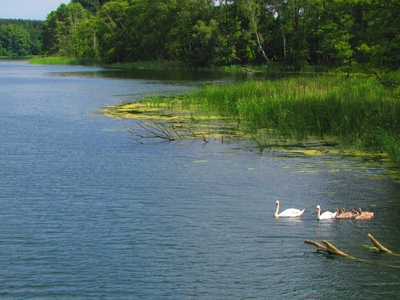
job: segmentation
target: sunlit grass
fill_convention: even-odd
[[[103,65],[99,59],[82,59],[78,58],[60,57],[35,57],[31,59],[30,58],[29,63],[34,64],[56,65],[77,65],[96,66],[101,66]]]
[[[0,56],[0,59],[4,59],[6,60],[10,59],[15,60],[25,60],[34,58],[36,56],[30,55],[26,55],[28,56]]]
[[[30,58],[29,63],[34,64],[59,65],[76,65],[95,66],[111,68],[126,69],[178,69],[183,67],[183,64],[179,62],[147,61],[133,62],[123,63],[105,64],[99,59],[88,59],[64,57],[35,57],[31,59]]]

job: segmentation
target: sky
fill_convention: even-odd
[[[52,11],[56,10],[62,3],[66,4],[70,3],[70,0],[0,0],[0,19],[20,19],[41,20],[45,20],[48,14]]]

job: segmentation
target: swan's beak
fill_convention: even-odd
[[[317,207],[316,212],[318,212],[318,208]]]

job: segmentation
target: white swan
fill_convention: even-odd
[[[321,209],[320,205],[317,205],[316,211],[318,214],[317,216],[319,220],[328,219],[332,219],[336,217],[337,211],[333,213],[329,211],[327,211],[321,214]]]
[[[276,210],[274,216],[277,217],[298,217],[302,215],[304,213],[305,209],[301,210],[293,208],[287,209],[282,212],[279,215],[279,205],[280,205],[279,201],[276,201]]]

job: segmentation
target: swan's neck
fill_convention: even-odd
[[[318,209],[317,215],[318,217],[319,220],[320,218],[320,213],[321,209]]]
[[[277,216],[279,212],[279,205],[280,204],[276,205],[276,210],[274,216]]]

